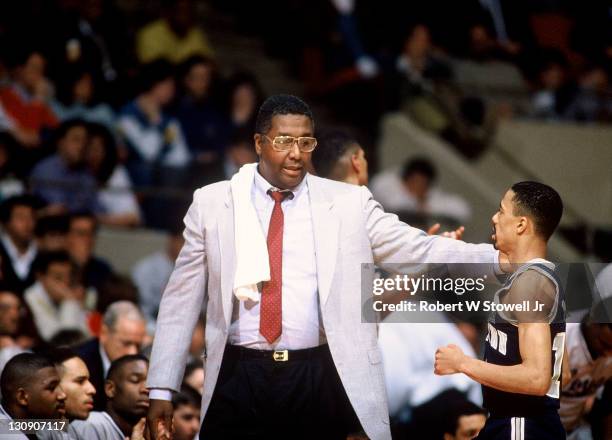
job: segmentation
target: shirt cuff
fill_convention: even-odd
[[[168,389],[153,388],[149,390],[149,399],[162,400],[171,401],[172,399],[172,391]]]

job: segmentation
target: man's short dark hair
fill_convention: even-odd
[[[200,393],[190,386],[183,384],[181,388],[180,392],[174,394],[172,398],[172,402],[175,409],[182,405],[190,405],[200,409],[201,405],[201,397]]]
[[[563,204],[560,196],[554,189],[547,185],[537,182],[529,181],[525,181],[514,184],[511,189],[514,193],[513,201],[514,203],[514,215],[523,215],[528,216],[534,221],[536,232],[546,240],[548,240],[555,230],[561,219],[563,211]]]
[[[406,179],[414,174],[423,174],[428,178],[430,182],[434,182],[436,178],[436,170],[431,161],[425,158],[421,157],[418,157],[407,160],[402,168],[401,175],[402,181],[406,180]]]
[[[260,108],[257,116],[255,129],[257,133],[264,134],[270,130],[273,117],[279,115],[303,115],[308,117],[311,121],[314,129],[314,118],[310,107],[302,100],[296,96],[285,94],[269,96],[263,103]]]
[[[45,274],[48,270],[51,264],[58,263],[68,263],[72,264],[72,260],[67,252],[63,250],[56,251],[49,251],[40,253],[36,258],[33,265],[35,274]]]
[[[338,163],[348,152],[353,153],[357,150],[358,141],[346,131],[338,130],[329,130],[323,132],[318,138],[318,146],[313,152],[311,159],[314,168],[318,176],[326,178],[333,178],[334,170]]]
[[[80,211],[72,213],[69,217],[68,224],[68,232],[72,226],[72,222],[79,219],[87,219],[92,221],[94,225],[94,231],[96,231],[98,227],[98,222],[96,216],[90,211]]]
[[[117,376],[119,373],[127,364],[138,361],[145,361],[148,365],[149,361],[148,358],[141,354],[132,354],[123,356],[113,361],[110,366],[105,380],[111,380],[116,382]]]
[[[142,66],[139,79],[139,88],[142,94],[151,91],[157,84],[174,77],[175,73],[174,67],[168,62],[162,59],[158,59]]]
[[[3,402],[12,402],[18,388],[27,387],[33,380],[38,372],[44,368],[55,367],[53,362],[46,356],[42,354],[30,353],[21,353],[10,359],[3,369],[0,379],[0,389],[2,396]]]
[[[28,195],[19,195],[10,197],[3,201],[0,205],[0,222],[3,224],[7,224],[10,220],[12,215],[13,209],[19,206],[24,206],[36,209],[37,205],[35,197]]]
[[[65,361],[75,358],[79,357],[75,351],[69,347],[65,346],[60,346],[46,352],[45,354],[57,368],[60,368]]]
[[[187,377],[191,375],[195,370],[204,368],[203,362],[202,361],[197,359],[190,362],[186,365],[186,368],[184,373],[184,377]]]
[[[65,215],[47,215],[39,218],[36,223],[35,232],[36,237],[43,237],[48,234],[66,235],[68,228],[68,217]]]
[[[64,121],[56,128],[52,134],[53,143],[56,147],[60,139],[65,137],[68,132],[73,128],[78,127],[84,127],[88,132],[88,124],[85,120],[78,118],[73,118]]]
[[[459,419],[463,416],[469,416],[479,414],[486,416],[487,412],[482,408],[468,400],[451,400],[449,405],[443,413],[442,422],[443,433],[448,433],[454,436],[459,426]]]

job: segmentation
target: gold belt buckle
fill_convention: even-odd
[[[282,350],[280,351],[274,351],[273,354],[273,360],[277,362],[284,362],[289,360],[288,351],[289,350]]]

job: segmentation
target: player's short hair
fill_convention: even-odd
[[[54,364],[48,356],[36,353],[22,353],[11,358],[5,366],[0,377],[0,391],[4,402],[12,402],[15,396],[15,392],[20,388],[26,387],[33,382],[35,377],[39,371],[45,368],[55,368]]]
[[[409,159],[405,162],[403,166],[401,172],[401,177],[403,182],[409,177],[415,174],[420,174],[424,175],[429,179],[430,183],[435,181],[436,177],[436,170],[435,168],[429,159],[422,157],[417,157]]]
[[[513,184],[511,189],[514,193],[513,201],[514,205],[513,215],[524,215],[529,217],[534,221],[536,232],[546,240],[548,240],[555,230],[561,219],[563,211],[563,204],[560,196],[554,189],[547,185],[538,182],[530,181],[524,181]]]
[[[324,131],[318,138],[318,147],[313,152],[311,160],[314,168],[318,176],[326,178],[339,179],[346,177],[346,173],[343,175],[334,175],[339,172],[336,168],[347,153],[353,154],[357,150],[358,142],[355,138],[345,131],[335,129],[333,130]]]
[[[487,416],[486,410],[468,400],[452,400],[446,410],[441,424],[443,429],[443,433],[448,433],[454,436],[458,428],[460,416],[469,416],[479,414]]]
[[[174,394],[172,398],[172,402],[175,409],[182,405],[190,405],[197,408],[201,408],[201,397],[200,393],[190,386],[183,384],[181,388],[180,392]]]
[[[148,358],[141,354],[132,354],[123,356],[113,361],[110,366],[105,380],[113,380],[116,384],[116,379],[120,372],[124,367],[130,363],[138,361],[145,361],[148,365],[149,361]]]
[[[281,115],[302,115],[307,116],[310,120],[314,130],[314,118],[310,107],[301,99],[293,95],[283,94],[279,94],[268,97],[263,103],[260,108],[256,119],[255,130],[257,133],[266,134],[270,129],[272,125],[272,120],[274,116]]]

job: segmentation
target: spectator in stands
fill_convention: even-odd
[[[572,379],[562,388],[559,414],[570,439],[575,440],[586,438],[610,438],[612,434],[612,426],[606,422],[612,415],[612,402],[610,398],[612,394],[612,325],[609,321],[612,310],[612,297],[605,298],[594,304],[592,313],[586,314],[580,323],[567,323],[566,336],[566,354]]]
[[[50,213],[76,212],[85,210],[95,212],[100,211],[96,198],[96,182],[94,177],[85,167],[84,157],[88,139],[87,124],[81,120],[70,120],[62,123],[55,134],[56,139],[57,152],[37,164],[32,171],[30,178],[33,192],[38,195],[49,204],[45,210]]]
[[[182,94],[179,99],[176,108],[176,115],[184,131],[186,140],[194,160],[192,173],[197,180],[196,186],[200,186],[205,182],[209,183],[216,180],[221,180],[219,172],[231,128],[229,119],[223,112],[219,104],[216,89],[216,70],[214,64],[211,60],[200,55],[196,55],[189,58],[181,65],[180,72]]]
[[[434,186],[436,178],[436,171],[433,165],[427,158],[412,158],[407,160],[399,173],[394,170],[384,171],[372,179],[371,188],[374,198],[382,204],[388,211],[408,213],[418,218],[424,217],[425,224],[429,223],[427,217],[438,217],[451,223],[463,223],[471,217],[471,210],[465,201],[458,196],[446,193]]]
[[[164,111],[164,107],[172,101],[175,91],[175,86],[172,67],[163,61],[157,61],[144,67],[140,81],[141,93],[121,110],[118,122],[119,129],[130,151],[127,166],[134,184],[138,186],[145,186],[154,184],[169,185],[176,185],[184,182],[186,168],[190,158],[189,152],[179,122]]]
[[[65,403],[66,395],[60,386],[60,380],[57,370],[50,359],[40,354],[26,353],[21,353],[12,358],[6,365],[0,378],[0,389],[2,397],[2,403],[0,407],[0,419],[7,420],[48,419],[57,419],[63,417],[65,413]],[[23,435],[23,439],[29,438]]]
[[[0,290],[0,371],[1,373],[6,363],[14,356],[24,351],[18,344],[16,337],[17,336],[20,320],[21,302],[18,296],[13,292],[6,290]]]
[[[23,44],[16,44],[14,58],[9,61],[11,69],[11,82],[0,89],[0,102],[8,118],[12,121],[13,127],[12,133],[23,146],[30,147],[38,147],[41,143],[42,136],[45,129],[51,129],[57,125],[58,121],[48,102],[52,93],[52,85],[45,76],[46,58],[39,49]]]
[[[600,66],[594,65],[587,69],[581,76],[579,80],[579,88],[573,100],[569,105],[565,113],[565,117],[575,121],[584,122],[612,122],[612,91],[610,87],[608,74],[604,68]]]
[[[469,28],[468,35],[469,40],[468,45],[468,57],[476,61],[481,62],[495,60],[502,60],[513,61],[520,51],[520,46],[516,43],[509,41],[503,42],[496,39],[485,25],[481,23],[476,23]]]
[[[226,155],[224,163],[224,173],[225,179],[229,179],[245,164],[257,162],[258,159],[254,149],[252,137],[252,132],[244,132],[241,130],[233,135],[226,150]]]
[[[33,313],[34,320],[39,333],[45,341],[49,341],[59,330],[70,329],[78,329],[88,335],[87,316],[83,303],[85,298],[85,290],[83,286],[75,282],[74,267],[69,255],[64,251],[54,251],[56,252],[41,253],[37,258],[35,266],[37,282],[26,290],[24,294],[24,299]]]
[[[114,126],[115,122],[115,116],[111,107],[107,103],[98,101],[99,86],[96,82],[93,75],[82,66],[76,66],[65,69],[57,82],[57,97],[53,102],[53,109],[58,118],[63,121],[76,118],[91,122],[102,124],[111,130]]]
[[[466,440],[476,438],[486,423],[487,414],[484,409],[467,400],[454,402],[450,405],[445,405],[444,418],[442,419],[444,436],[442,440]]]
[[[359,185],[367,185],[368,181],[368,163],[365,157],[365,152],[356,139],[347,133],[339,130],[331,130],[322,134],[319,138],[320,146],[313,152],[312,159],[312,164],[318,176]]]
[[[96,218],[91,213],[85,212],[81,212],[70,215],[68,226],[68,231],[66,237],[66,248],[70,256],[76,265],[83,280],[85,287],[93,287],[99,290],[104,281],[113,273],[111,266],[104,260],[94,255],[98,226]]]
[[[167,283],[174,266],[175,261],[184,243],[184,239],[182,233],[184,229],[178,227],[169,233],[165,250],[155,253],[144,258],[135,265],[132,274],[132,279],[138,288],[139,296],[139,303],[147,320],[147,325],[151,333],[154,332],[157,315],[163,291]]]
[[[149,405],[148,389],[145,384],[148,367],[148,358],[138,354],[133,354],[120,357],[111,363],[102,392],[106,394],[107,402],[103,411],[93,411],[86,420],[73,422],[73,428],[79,438],[90,439],[123,440],[127,437],[132,438],[143,438],[144,422]]]
[[[174,427],[173,438],[176,440],[193,440],[199,432],[200,424],[201,394],[188,386],[183,386],[179,392],[174,394],[172,400],[174,409],[173,416],[173,429]]]
[[[185,370],[183,382],[190,387],[200,393],[204,392],[203,391],[204,377],[205,374],[204,367],[202,360],[199,358],[188,363]]]
[[[38,249],[42,252],[47,251],[55,251],[66,250],[66,239],[69,223],[69,218],[64,215],[51,215],[40,217],[37,221],[35,231]]]
[[[115,139],[110,131],[102,125],[91,123],[89,127],[89,141],[86,151],[86,162],[90,171],[96,178],[99,187],[97,196],[101,211],[97,219],[104,224],[118,226],[136,226],[140,224],[140,211],[136,197],[132,189],[132,182],[126,169],[118,160],[118,152]]]
[[[25,187],[23,182],[19,175],[19,161],[17,156],[19,147],[12,135],[8,133],[0,131],[0,202],[14,196],[22,195],[25,191]]]
[[[255,130],[255,121],[257,116],[257,112],[263,101],[264,95],[262,88],[254,74],[247,71],[239,71],[232,75],[228,80],[229,100],[228,104],[232,127],[235,132],[240,131],[253,133]]]
[[[573,89],[570,84],[568,79],[567,62],[564,56],[560,52],[548,51],[541,55],[537,72],[536,85],[537,88],[532,97],[531,104],[531,116],[535,118],[550,120],[556,120],[561,119],[573,97]]]
[[[196,54],[211,57],[213,53],[212,47],[203,31],[196,22],[196,14],[193,7],[193,3],[189,0],[163,0],[162,5],[162,17],[144,26],[138,33],[136,37],[136,52],[140,63],[146,63],[161,59],[177,64]]]
[[[34,199],[29,196],[15,196],[4,201],[0,206],[0,221],[2,225],[2,231],[0,235],[0,251],[2,275],[4,282],[15,292],[22,293],[25,288],[34,282],[34,274],[32,270],[32,265],[38,252],[34,237],[35,224]]]
[[[98,392],[94,398],[94,407],[98,412],[104,409],[106,401],[104,390],[104,381],[112,362],[123,356],[137,354],[141,348],[146,336],[146,322],[141,312],[135,304],[125,301],[120,301],[109,306],[104,315],[100,337],[91,340],[77,348],[77,352],[86,364],[90,373],[90,379]]]

